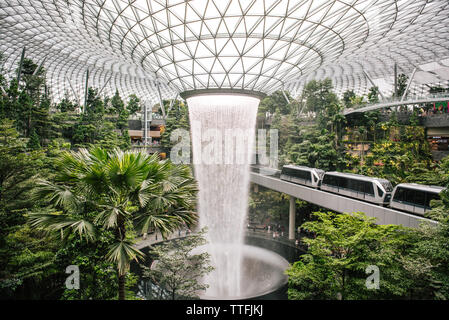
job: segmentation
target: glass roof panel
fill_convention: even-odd
[[[87,68],[92,71],[90,85],[101,87],[113,75],[104,93],[113,93],[117,88],[121,93],[132,92],[137,86],[144,99],[158,101],[155,83],[160,83],[164,98],[172,98],[177,92],[192,88],[234,88],[255,89],[268,93],[281,88],[298,93],[308,79],[330,77],[338,91],[346,90],[348,86],[367,91],[370,84],[364,72],[390,87],[393,65],[398,62],[401,72],[410,75],[414,68],[419,68],[411,87],[427,83],[447,81],[447,67],[449,63],[449,2],[445,0],[226,0],[137,0],[133,1],[123,0],[9,0],[0,2],[0,51],[5,52],[1,67],[13,74],[23,46],[26,46],[26,56],[36,61],[43,61],[52,93],[57,100],[67,92],[72,95],[83,96],[71,88],[83,91],[84,76]]]

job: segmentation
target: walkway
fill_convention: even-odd
[[[425,97],[420,97],[410,98],[404,101],[398,100],[385,101],[355,109],[351,108],[343,110],[343,115],[347,116],[347,115],[351,114],[360,113],[377,110],[389,107],[401,106],[406,105],[412,105],[425,104],[437,102],[445,102],[449,101],[449,94],[444,94],[442,95],[432,95]]]
[[[140,249],[147,247],[151,245],[169,240],[180,238],[182,238],[193,232],[187,232],[187,230],[181,230],[173,233],[168,236],[165,240],[160,232],[150,233],[152,234],[147,234],[146,239],[143,239],[143,236],[136,238],[137,242],[134,246],[135,248]]]
[[[252,228],[248,228],[246,234],[248,236],[260,238],[270,240],[291,246],[297,247],[301,245],[300,241],[297,246],[295,240],[290,240],[287,233],[282,234],[277,232],[273,237],[273,231],[264,230],[256,229],[256,231]],[[141,237],[137,238],[137,242],[134,246],[135,248],[140,249],[165,241],[170,240],[186,237],[188,235],[187,230],[181,230],[181,232],[176,232],[171,234],[167,239],[163,239],[161,234],[159,232],[157,233],[148,234],[145,240]],[[300,239],[305,235],[302,234],[296,237]]]

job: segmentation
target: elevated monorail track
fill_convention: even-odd
[[[376,218],[376,223],[382,225],[393,224],[416,228],[420,223],[425,222],[435,224],[435,221],[422,217],[378,205],[365,202],[336,194],[327,192],[282,180],[275,176],[251,172],[250,175],[250,181],[255,184],[280,192],[287,194],[294,197],[340,213],[360,212],[364,212],[367,216]]]

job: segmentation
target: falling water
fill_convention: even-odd
[[[251,158],[259,99],[241,95],[202,95],[188,98],[189,111],[192,135],[193,158],[195,173],[199,186],[199,208],[200,226],[208,228],[208,251],[211,255],[211,262],[215,269],[204,281],[210,286],[205,295],[224,299],[240,296],[242,289],[241,275],[242,269],[242,252],[246,223],[249,189],[249,164]]]

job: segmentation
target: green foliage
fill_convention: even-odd
[[[264,224],[271,223],[284,225],[287,223],[286,219],[289,208],[288,196],[278,192],[259,186],[259,192],[250,192],[249,209],[249,221],[259,224]]]
[[[305,86],[303,94],[307,110],[316,112],[316,116],[315,125],[304,127],[300,125],[294,115],[282,116],[277,113],[270,128],[279,130],[279,146],[280,164],[291,163],[319,168],[326,170],[334,170],[342,166],[343,159],[341,155],[341,147],[339,143],[342,133],[342,128],[346,120],[341,113],[343,106],[339,104],[337,97],[332,91],[332,82],[328,79],[321,81],[311,81]]]
[[[113,237],[113,241],[102,254],[103,258],[117,267],[119,282],[119,299],[125,299],[124,282],[131,260],[137,260],[143,256],[142,252],[132,246],[136,227],[140,233],[146,233],[150,227],[162,233],[164,237],[184,224],[191,225],[196,222],[196,216],[193,210],[195,203],[196,186],[189,168],[185,166],[175,166],[170,161],[160,162],[157,154],[151,156],[138,152],[124,152],[117,149],[110,153],[97,147],[89,151],[82,149],[78,152],[62,152],[57,161],[56,176],[53,181],[38,180],[34,200],[43,201],[49,205],[53,212],[37,212],[30,215],[29,222],[32,227],[61,237],[63,241],[75,236],[87,242],[96,242],[100,233],[111,230]]]
[[[289,276],[289,299],[369,299],[400,298],[405,296],[412,288],[412,284],[401,262],[401,254],[410,246],[412,239],[408,230],[398,226],[374,224],[374,219],[366,217],[363,213],[339,214],[319,212],[314,214],[316,220],[304,223],[301,228],[312,233],[313,237],[303,240],[308,247],[308,252],[286,272]],[[371,265],[376,265],[380,270],[380,289],[367,289],[365,282],[368,276],[364,270]]]
[[[291,102],[293,99],[288,92],[277,91],[272,94],[262,99],[259,105],[258,112],[260,114],[265,115],[266,112],[274,113],[276,112],[282,115],[286,115],[291,113],[292,107],[290,103],[285,99],[284,93]]]
[[[130,115],[134,115],[137,112],[141,110],[140,101],[140,100],[135,94],[131,94],[129,97],[127,108],[126,108]]]
[[[299,165],[303,165],[311,167],[318,168],[328,171],[331,171],[336,169],[341,161],[341,156],[338,154],[334,144],[334,136],[326,130],[320,130],[316,127],[301,132],[302,141],[300,143],[292,145],[287,152],[287,156],[288,162]]]
[[[398,85],[397,92],[397,97],[402,97],[402,96],[404,93],[407,86],[408,80],[408,76],[404,74],[400,74],[398,75],[397,84]]]
[[[14,127],[13,122],[9,120],[0,120],[0,208],[8,211],[27,208],[31,206],[29,195],[33,177],[40,169],[43,164],[43,155],[41,150],[26,153],[26,139],[20,138],[18,133]]]
[[[72,112],[76,110],[77,106],[77,105],[70,100],[68,96],[68,94],[66,94],[66,95],[60,102],[56,104],[56,108],[61,112]]]
[[[396,184],[403,182],[419,182],[430,181],[429,176],[431,172],[427,172],[432,168],[432,160],[430,152],[430,148],[425,138],[424,128],[413,126],[404,126],[400,127],[394,126],[395,133],[401,136],[398,141],[384,140],[380,140],[373,144],[369,154],[365,158],[366,162],[361,167],[359,172],[369,175],[385,178]]]
[[[306,110],[310,111],[319,112],[324,111],[324,109],[338,102],[338,98],[332,90],[333,88],[331,79],[327,79],[320,81],[313,80],[306,84],[305,89],[304,87],[303,95],[306,100]]]
[[[101,231],[98,235],[96,243],[89,243],[75,236],[70,237],[57,252],[55,257],[58,265],[62,266],[77,265],[80,271],[80,289],[65,289],[61,296],[63,300],[93,299],[94,300],[99,299],[104,300],[117,299],[118,281],[116,269],[113,263],[104,260],[104,253],[113,242],[113,237],[111,232],[107,231]]]
[[[355,92],[352,90],[348,90],[343,93],[343,101],[346,108],[351,108],[353,106],[352,102],[353,100],[356,96]]]
[[[127,128],[128,117],[140,110],[140,99],[135,95],[130,95],[127,107],[117,92],[112,98],[100,98],[97,88],[89,88],[86,109],[78,113],[78,104],[70,100],[68,94],[58,103],[51,104],[45,82],[45,71],[43,67],[35,73],[37,66],[31,59],[24,59],[20,84],[13,78],[9,83],[0,72],[0,177],[0,293],[3,298],[44,299],[110,299],[117,298],[118,281],[124,280],[126,298],[134,298],[129,289],[137,278],[128,272],[125,277],[117,275],[117,265],[127,264],[127,260],[139,255],[130,244],[137,232],[149,227],[161,230],[165,234],[182,221],[191,224],[195,222],[193,211],[195,189],[190,170],[184,167],[175,167],[171,163],[157,164],[157,156],[146,161],[152,164],[149,169],[148,183],[144,182],[144,190],[138,195],[133,193],[133,200],[121,204],[126,218],[124,224],[125,236],[117,246],[117,236],[104,221],[97,217],[106,215],[107,208],[111,209],[111,201],[118,203],[118,196],[110,198],[117,186],[100,196],[94,196],[95,192],[89,189],[89,183],[96,179],[96,183],[108,184],[93,171],[87,176],[94,180],[81,182],[84,177],[73,175],[78,162],[63,174],[61,159],[73,148],[99,146],[110,151],[119,148],[126,150],[130,148],[130,140]],[[71,264],[79,264],[82,269],[82,290],[64,290],[65,268]],[[27,219],[34,222],[33,227],[26,223]],[[127,174],[133,176],[137,171],[131,170]],[[41,191],[47,196],[34,196]],[[106,170],[108,166],[104,163],[102,169]]]
[[[111,98],[110,102],[112,110],[112,113],[116,113],[118,114],[125,109],[125,105],[119,94],[118,90],[116,90],[115,95]]]
[[[31,132],[29,142],[28,140],[27,148],[30,150],[36,150],[41,148],[40,141],[40,139],[34,128],[33,128]]]
[[[202,278],[214,269],[210,265],[210,256],[207,252],[197,253],[191,252],[195,249],[206,244],[206,241],[204,237],[206,230],[204,229],[199,232],[191,235],[187,237],[173,240],[152,247],[150,253],[155,261],[152,268],[141,265],[144,270],[144,278],[148,278],[152,283],[157,285],[161,290],[157,292],[152,292],[148,299],[162,299],[167,298],[172,300],[179,299],[198,299],[198,293],[207,289],[208,285],[201,282]]]
[[[93,145],[109,150],[120,148],[126,150],[130,149],[131,143],[127,129],[130,112],[124,108],[124,104],[117,91],[114,96],[110,101],[111,106],[108,111],[117,116],[115,120],[110,120],[105,118],[106,111],[105,102],[98,97],[97,90],[89,88],[86,109],[79,117],[76,124],[73,129],[73,134],[71,138],[75,147],[89,147]]]
[[[45,174],[43,153],[39,150],[26,152],[26,138],[20,138],[12,120],[0,120],[0,262],[0,295],[5,298],[21,297],[26,298],[42,298],[52,291],[45,291],[54,284],[51,278],[54,272],[48,268],[51,261],[52,244],[42,234],[31,232],[25,224],[27,211],[35,205],[30,198],[30,194],[34,185],[34,177],[39,173]]]
[[[369,104],[370,103],[378,103],[379,101],[379,88],[376,86],[374,86],[369,89],[369,92],[367,96]]]
[[[54,253],[57,249],[56,244],[40,232],[30,229],[27,225],[11,228],[9,233],[4,239],[1,245],[0,253],[2,262],[1,267],[0,294],[3,299],[54,299],[57,295],[61,293],[62,275],[62,268],[58,269],[54,263],[55,259]]]
[[[178,129],[190,130],[189,115],[188,106],[179,100],[175,100],[172,109],[169,114],[166,120],[165,130],[161,135],[161,144],[165,152],[169,152],[174,145],[179,142],[170,142],[170,136],[174,130]],[[168,110],[170,102],[165,99],[164,103],[166,110]]]

